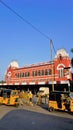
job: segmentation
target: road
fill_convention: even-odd
[[[4,106],[0,106],[0,130],[73,130],[73,115],[67,114],[69,113],[55,112],[51,113],[38,106],[24,106],[23,108],[19,108]]]

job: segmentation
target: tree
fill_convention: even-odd
[[[1,80],[0,83],[5,83],[5,81],[3,80]]]
[[[71,59],[71,65],[73,69],[73,56]],[[72,54],[73,52],[73,47],[71,50]]]
[[[72,54],[73,52],[73,47],[71,50]]]

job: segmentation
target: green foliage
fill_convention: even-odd
[[[0,83],[5,83],[5,81],[1,80]]]
[[[73,48],[71,48],[71,52],[73,53]]]
[[[72,57],[71,62],[72,68],[73,66],[73,59]]]

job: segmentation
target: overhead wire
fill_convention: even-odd
[[[4,2],[1,0],[0,1],[6,8],[7,8],[11,11],[17,16],[21,19],[26,23],[29,25],[35,30],[41,34],[48,39],[50,39],[46,34],[42,32],[36,27],[31,23],[18,13],[8,5]]]
[[[1,5],[2,4],[12,12],[18,17],[24,21],[26,23],[31,26],[34,30],[38,32],[43,36],[48,39],[51,39],[47,36],[49,35],[47,35],[41,31],[31,23],[22,16],[16,11],[7,4],[1,0],[0,1]],[[53,44],[54,43],[52,43],[54,51],[56,54],[55,48]]]

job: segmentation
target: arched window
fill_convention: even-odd
[[[38,71],[38,76],[40,76],[41,75],[41,71],[39,69]]]
[[[46,69],[45,71],[45,75],[51,75],[52,74],[52,70],[50,69]]]
[[[45,75],[49,75],[49,70],[47,68],[45,71]]]
[[[22,77],[22,73],[20,73],[20,79]]]
[[[58,70],[59,72],[59,77],[63,77],[64,75],[64,69],[62,68]]]
[[[19,73],[16,73],[15,76],[17,78],[19,78]]]
[[[32,76],[37,76],[37,71],[32,71]]]
[[[47,68],[45,71],[45,75],[47,75]]]
[[[41,75],[44,75],[44,70],[41,70]]]
[[[22,75],[23,78],[25,76],[23,72]]]
[[[52,71],[53,70],[49,69],[49,75],[52,75]]]
[[[24,77],[24,73],[20,73],[20,76],[21,78]]]
[[[25,77],[29,77],[30,75],[30,73],[29,72],[25,72]]]

